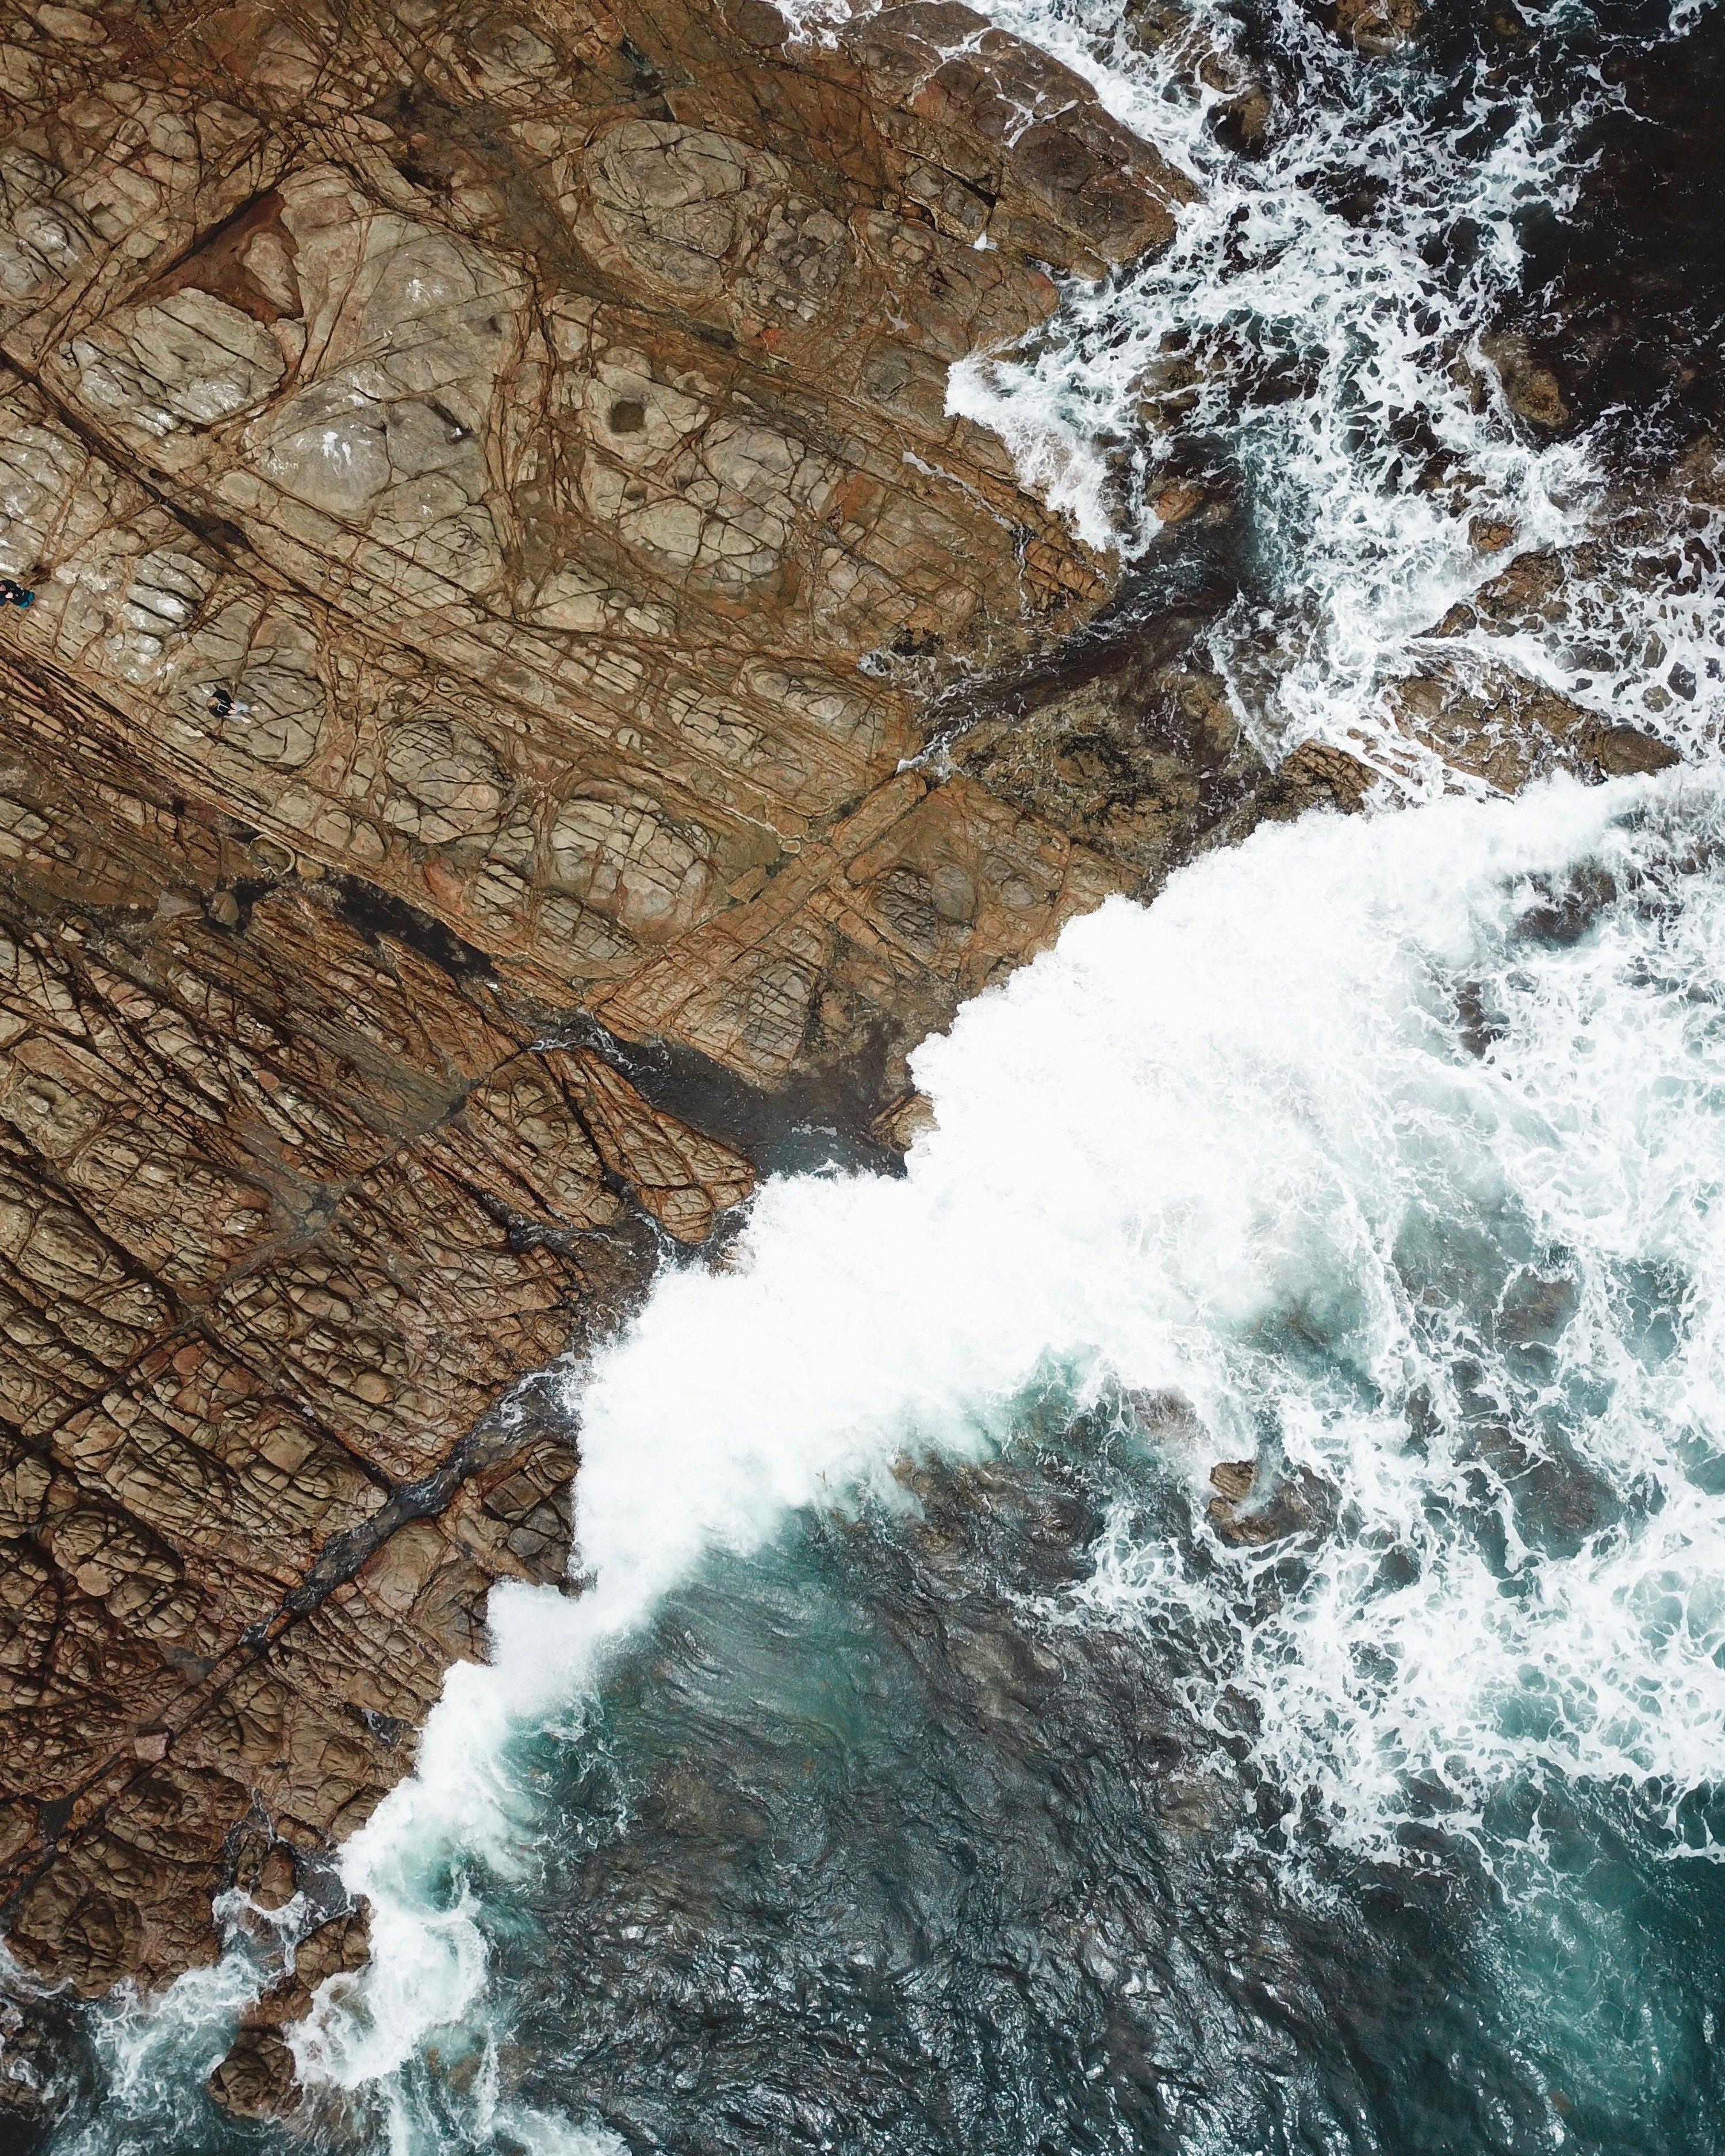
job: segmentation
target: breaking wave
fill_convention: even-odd
[[[919,1474],[1018,1456],[1032,1427],[1081,1428],[1095,1517],[1071,1578],[1013,1603],[1024,1638],[1128,1632],[1168,1673],[1158,1709],[1195,1771],[1275,1795],[1271,1816],[1230,1821],[1235,1859],[1321,1905],[1347,1863],[1517,1879],[1576,1787],[1620,1792],[1646,1844],[1666,1858],[1718,1855],[1725,1738],[1725,1336],[1719,1194],[1725,1179],[1725,798],[1710,777],[1560,786],[1514,803],[1438,803],[1410,819],[1307,821],[1189,869],[1148,911],[1116,900],[917,1054],[938,1117],[897,1180],[834,1174],[770,1183],[726,1269],[668,1277],[633,1330],[570,1387],[583,1448],[580,1598],[504,1589],[494,1600],[496,1662],[453,1671],[419,1769],[347,1849],[347,1878],[374,1907],[373,1968],[327,1999],[298,2041],[303,2071],[345,2089],[391,2088],[415,2148],[414,2064],[441,2030],[466,2024],[506,2046],[511,1998],[485,1989],[497,1948],[495,1912],[566,1830],[522,1762],[544,1727],[578,1753],[634,1643],[688,1584],[764,1551],[811,1511],[914,1521]],[[1219,1540],[1204,1523],[1211,1468],[1255,1460],[1270,1542]]]

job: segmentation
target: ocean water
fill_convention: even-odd
[[[1666,382],[1555,438],[1517,423],[1483,341],[1495,331],[1553,332],[1553,292],[1572,253],[1599,270],[1599,229],[1620,233],[1621,256],[1587,327],[1596,343],[1658,342],[1717,354],[1722,289],[1703,204],[1725,199],[1717,165],[1687,138],[1698,201],[1687,223],[1635,197],[1637,169],[1656,160],[1647,79],[1692,69],[1697,115],[1717,85],[1717,26],[1706,8],[1434,7],[1421,40],[1397,55],[1363,56],[1341,45],[1297,0],[1197,0],[1184,28],[1145,53],[1140,25],[1174,11],[1108,0],[993,0],[989,13],[1087,76],[1110,109],[1197,179],[1204,192],[1161,259],[1079,291],[1029,346],[956,367],[948,404],[1002,434],[1029,477],[1092,543],[1144,564],[1175,543],[1153,509],[1171,470],[1239,505],[1230,548],[1237,593],[1207,639],[1241,717],[1272,756],[1315,737],[1343,744],[1418,799],[1455,783],[1435,758],[1411,747],[1385,709],[1385,686],[1427,661],[1507,662],[1607,717],[1648,727],[1696,750],[1716,741],[1722,712],[1719,515],[1709,509],[1668,510],[1651,534],[1623,515],[1623,480],[1694,417]],[[1589,542],[1587,572],[1568,579],[1537,634],[1477,629],[1435,644],[1430,631],[1516,555]],[[1228,120],[1255,86],[1271,100],[1263,135],[1243,157]],[[1502,551],[1481,552],[1475,535],[1497,526]]]
[[[1725,2133],[1725,865],[1717,559],[1710,514],[1675,507],[1657,570],[1614,506],[1622,475],[1697,421],[1675,392],[1538,437],[1511,413],[1479,338],[1542,317],[1536,283],[1607,199],[1641,82],[1717,64],[1713,17],[1575,8],[1444,18],[1402,54],[1353,55],[1292,6],[1199,11],[1151,49],[1103,0],[992,0],[995,18],[1065,58],[1207,191],[1161,262],[1068,295],[1036,341],[956,372],[952,403],[992,424],[1082,531],[1138,565],[1179,542],[1153,508],[1167,471],[1190,470],[1235,503],[1236,596],[1209,630],[1210,656],[1265,746],[1342,740],[1385,773],[1382,811],[1271,828],[1180,873],[1148,907],[1112,901],[916,1055],[937,1117],[895,1178],[830,1169],[768,1181],[722,1264],[669,1270],[630,1331],[564,1381],[579,1448],[578,1594],[500,1590],[490,1663],[454,1670],[408,1781],[342,1854],[345,1881],[372,1906],[373,1964],[328,1988],[295,2037],[314,2148],[563,2156],[816,2149],[858,2156],[1588,2151],[1703,2156]],[[1466,542],[1473,516],[1587,553],[1518,665],[1680,743],[1685,764],[1660,777],[1487,799],[1414,756],[1384,717],[1383,687],[1430,649],[1427,631],[1500,565]],[[293,2149],[304,2137],[225,2121],[201,2092],[254,1975],[243,1944],[217,1969],[90,2018],[80,2084],[46,2143],[59,2156]],[[1227,109],[1250,76],[1273,90],[1268,133],[1244,157]],[[1251,1495],[1216,1517],[1212,1469],[1250,1460]]]

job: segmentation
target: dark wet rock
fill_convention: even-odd
[[[1152,887],[1207,842],[1233,837],[1230,816],[1248,825],[1269,811],[1276,797],[1276,781],[1245,736],[1219,680],[1182,652],[1160,655],[1158,644],[1180,639],[1166,617],[1152,634],[1125,639],[1106,671],[1035,701],[1026,713],[985,721],[964,737],[955,752],[968,771],[1024,811],[1073,830],[1131,886]]]
[[[1337,34],[1365,54],[1384,55],[1398,52],[1411,42],[1425,24],[1426,11],[1416,0],[1337,0],[1334,10],[1334,28]]]
[[[1504,1035],[1505,1029],[1487,1006],[1482,985],[1477,981],[1467,981],[1459,985],[1455,995],[1458,1043],[1467,1055],[1477,1059],[1485,1057]]]
[[[1493,1480],[1508,1496],[1517,1531],[1530,1547],[1548,1556],[1574,1558],[1592,1537],[1621,1518],[1625,1506],[1610,1483],[1557,1435],[1539,1441],[1503,1424],[1487,1423],[1478,1429],[1473,1439],[1477,1457],[1489,1467]]]
[[[0,2125],[10,2121],[18,2132],[48,2129],[64,2102],[67,2046],[64,2011],[54,1999],[21,1990],[15,1995],[0,1994]]]
[[[1480,554],[1490,556],[1502,552],[1512,545],[1517,535],[1517,529],[1513,523],[1502,518],[1476,515],[1469,521],[1469,534],[1471,543]]]
[[[901,1156],[908,1151],[917,1137],[936,1127],[934,1108],[926,1094],[913,1091],[905,1093],[889,1104],[875,1120],[870,1128],[880,1144]]]
[[[332,1978],[362,1969],[370,1951],[367,1923],[363,1909],[351,1909],[313,1928],[292,1949],[290,1968],[245,2010],[234,2045],[208,2076],[209,2094],[223,2108],[236,2118],[254,2118],[279,2114],[295,2107],[300,2100],[292,2054],[282,2031],[305,2017],[319,1988]]]
[[[1652,773],[1675,767],[1682,760],[1678,751],[1669,743],[1630,726],[1602,724],[1579,730],[1574,738],[1574,752],[1584,767],[1603,778]]]
[[[1481,351],[1498,370],[1507,402],[1517,414],[1542,431],[1558,431],[1568,424],[1570,417],[1554,374],[1539,362],[1529,338],[1518,331],[1500,331],[1481,337]]]
[[[1618,886],[1609,873],[1594,865],[1584,865],[1558,882],[1541,876],[1532,880],[1540,901],[1527,909],[1517,920],[1517,932],[1526,938],[1551,946],[1564,946],[1579,942],[1619,896]]]
[[[1537,624],[1548,628],[1561,622],[1563,586],[1571,565],[1562,553],[1550,550],[1529,550],[1517,553],[1469,600],[1459,602],[1430,632],[1435,637],[1461,636],[1480,626],[1507,630]],[[1584,572],[1599,567],[1596,548],[1579,564]]]
[[[1206,1514],[1222,1540],[1235,1547],[1262,1547],[1303,1532],[1322,1531],[1335,1517],[1334,1493],[1310,1470],[1303,1466],[1260,1483],[1258,1461],[1219,1462],[1210,1471],[1210,1481],[1218,1494],[1209,1502]]]
[[[1289,813],[1300,814],[1325,797],[1345,813],[1356,813],[1363,807],[1366,795],[1379,779],[1379,774],[1360,759],[1333,744],[1312,740],[1301,745],[1283,761],[1276,775],[1276,783],[1287,793]]]
[[[969,1711],[983,1721],[1016,1733],[1020,1741],[1034,1738],[1037,1712],[1051,1689],[1060,1681],[1060,1659],[1045,1647],[1006,1626],[954,1623],[947,1627],[946,1653],[950,1666],[961,1681]]]
[[[1527,1268],[1511,1279],[1500,1296],[1496,1328],[1501,1339],[1519,1347],[1548,1346],[1559,1337],[1579,1308],[1579,1293],[1574,1281],[1565,1274],[1548,1275]]]
[[[1218,44],[1206,27],[1181,0],[1124,0],[1121,27],[1132,41],[1147,52],[1154,52],[1168,76],[1224,94],[1211,115],[1219,138],[1245,155],[1252,155],[1261,145],[1273,116],[1273,99],[1266,77],[1230,46]]]
[[[922,1511],[913,1537],[920,1558],[935,1573],[975,1563],[979,1552],[986,1554],[1001,1578],[1012,1580],[1024,1593],[1045,1592],[1084,1575],[1088,1565],[1087,1548],[1100,1526],[1100,1517],[1083,1484],[1053,1471],[1033,1487],[994,1464],[975,1463],[954,1469],[906,1468],[900,1477],[917,1497]]]

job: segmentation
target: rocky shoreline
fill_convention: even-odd
[[[1016,483],[999,446],[942,409],[950,361],[1033,325],[1054,302],[1048,267],[1091,273],[1165,239],[1186,183],[1107,120],[1075,79],[955,8],[909,8],[793,54],[772,9],[553,11],[36,11],[8,38],[0,565],[27,597],[0,616],[5,1222],[6,1945],[28,1978],[82,1995],[162,1984],[218,1951],[211,1902],[228,1888],[328,1915],[326,1856],[403,1772],[449,1661],[480,1651],[484,1594],[498,1578],[560,1582],[569,1558],[569,1440],[505,1402],[516,1381],[615,1325],[672,1243],[698,1244],[752,1185],[745,1153],[644,1096],[607,1043],[644,1040],[788,1109],[860,1065],[890,1116],[904,1045],[1127,876],[984,785],[901,771],[928,679],[1053,644],[1103,596],[1106,574]],[[362,1928],[339,1911],[300,1947],[300,1984],[259,2009],[215,2090],[240,2111],[280,2101],[289,2068],[274,2025],[299,2010],[307,1977],[362,1951]],[[28,2105],[32,2047],[14,2040],[10,2094]]]
[[[0,1594],[8,1773],[0,1810],[0,1922],[29,1983],[81,1997],[166,1983],[218,1952],[212,1902],[237,1887],[267,1910],[305,1897],[297,1978],[255,2010],[213,2089],[241,2113],[290,2095],[282,2023],[363,1948],[363,1922],[331,1896],[328,1856],[403,1774],[449,1661],[481,1651],[484,1595],[499,1578],[562,1583],[570,1555],[571,1439],[519,1382],[615,1327],[670,1250],[702,1245],[800,1125],[829,1118],[859,1156],[888,1160],[915,1127],[906,1050],[1112,891],[1148,891],[1192,852],[1318,802],[1357,808],[1376,774],[1337,747],[1307,746],[1271,772],[1188,645],[1201,612],[1110,616],[1115,572],[1022,488],[999,442],[944,408],[948,367],[1046,318],[1061,274],[1094,276],[1167,244],[1192,183],[1108,117],[1079,78],[947,0],[883,8],[798,42],[764,0],[483,8],[239,4],[217,9],[36,7],[0,43],[0,568],[18,595],[0,608]],[[1644,768],[1671,753],[1527,683],[1435,669],[1403,694],[1408,733],[1455,768],[1507,788],[1548,767]],[[28,2107],[41,2076],[15,2030],[0,2096]]]

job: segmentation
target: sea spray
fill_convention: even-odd
[[[1718,666],[1725,563],[1717,512],[1687,509],[1678,485],[1652,531],[1614,498],[1608,443],[1621,447],[1622,429],[1553,435],[1517,413],[1483,340],[1521,301],[1526,223],[1565,218],[1586,178],[1588,130],[1620,96],[1601,75],[1599,25],[1584,11],[1542,16],[1538,45],[1515,64],[1482,49],[1456,68],[1431,40],[1390,56],[1350,51],[1292,0],[1267,8],[1254,44],[1234,9],[1204,0],[1185,26],[1147,49],[1122,10],[1103,0],[989,0],[993,19],[1045,46],[1091,81],[1109,108],[1193,174],[1202,189],[1165,253],[1091,286],[1071,285],[1054,321],[1015,347],[963,360],[951,372],[948,408],[1000,434],[1021,474],[1098,548],[1137,559],[1163,540],[1154,506],[1168,471],[1199,470],[1211,492],[1233,497],[1245,537],[1240,592],[1205,639],[1239,716],[1272,759],[1310,737],[1343,744],[1420,798],[1455,781],[1397,724],[1391,686],[1434,665],[1507,663],[1603,715],[1697,744],[1716,738],[1725,701]],[[1569,553],[1538,624],[1438,627],[1517,554]],[[1214,121],[1230,98],[1251,89],[1267,55],[1270,118],[1257,152],[1244,158]]]
[[[1293,1793],[1312,1830],[1395,1861],[1409,1826],[1441,1814],[1451,1833],[1476,1834],[1494,1792],[1529,1767],[1693,1790],[1725,1759],[1725,1543],[1702,1470],[1720,1458],[1719,1229],[1712,1199],[1725,1178],[1725,1020],[1692,992],[1697,956],[1725,939],[1725,880],[1707,863],[1722,836],[1718,785],[1686,774],[1590,790],[1565,783],[1512,803],[1440,803],[1409,819],[1307,820],[1185,870],[1148,911],[1115,901],[919,1051],[914,1068],[937,1114],[899,1179],[816,1175],[769,1183],[727,1268],[667,1276],[636,1324],[571,1389],[581,1429],[578,1599],[510,1588],[494,1598],[495,1661],[453,1671],[418,1770],[347,1848],[345,1877],[374,1907],[372,1967],[334,1984],[295,2044],[305,2076],[352,2087],[398,2072],[436,2029],[475,2014],[485,1978],[484,1902],[545,1824],[515,1774],[517,1742],[603,1684],[609,1657],[713,1552],[758,1548],[799,1507],[853,1504],[906,1454],[978,1455],[1004,1442],[1039,1373],[1063,1371],[1075,1413],[1109,1397],[1177,1396],[1190,1412],[1170,1459],[1197,1494],[1212,1463],[1260,1450],[1269,1413],[1288,1466],[1322,1476],[1343,1510],[1301,1591],[1252,1625],[1244,1581],[1120,1523],[1061,1619],[1208,1634],[1212,1660],[1189,1704],[1214,1725],[1225,1686],[1255,1702],[1257,1770]],[[1543,1460],[1580,1478],[1600,1510],[1557,1529],[1527,1499]],[[1579,925],[1563,911],[1575,876],[1595,897]],[[1234,1559],[1235,1574],[1278,1563],[1275,1552]]]
[[[187,1970],[162,1992],[147,1994],[129,1983],[111,1995],[91,2023],[91,2068],[100,2088],[96,2117],[72,2128],[55,2146],[69,2156],[125,2156],[140,2146],[131,2136],[136,2130],[171,2133],[190,2146],[205,2121],[203,2082],[228,2052],[240,2016],[261,1992],[292,1967],[296,1941],[314,1918],[303,1891],[276,1908],[264,1908],[242,1890],[231,1888],[216,1897],[211,1912],[223,1949],[214,1964]],[[35,1985],[3,1957],[0,1972],[18,1996],[46,1999],[53,1994]]]

